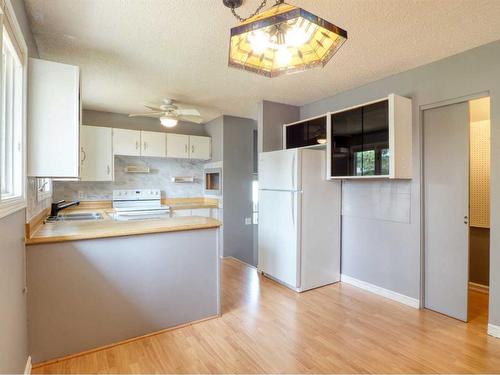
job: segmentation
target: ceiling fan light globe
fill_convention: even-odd
[[[174,118],[168,117],[161,117],[160,119],[161,123],[164,127],[171,128],[177,126],[178,122],[178,120]]]

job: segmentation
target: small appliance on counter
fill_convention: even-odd
[[[325,180],[326,158],[325,151],[308,149],[290,149],[263,153],[259,154],[259,220],[258,231],[259,271],[296,291],[300,292],[340,281],[340,249],[341,191],[340,182]]]
[[[161,200],[161,191],[158,189],[137,189],[133,190],[113,190],[113,207],[116,212],[112,215],[114,220],[122,221],[135,220],[142,220],[161,219],[170,217],[170,206],[162,205]]]

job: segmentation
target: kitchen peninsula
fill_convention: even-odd
[[[93,221],[62,221],[43,224],[27,239],[28,287],[30,293],[29,304],[30,320],[29,324],[30,350],[34,362],[42,362],[116,343],[133,338],[150,334],[173,327],[218,316],[220,312],[219,257],[219,221],[212,218],[196,216],[122,222],[113,220],[107,210],[98,210],[104,219]]]

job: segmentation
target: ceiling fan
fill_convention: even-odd
[[[201,124],[203,120],[198,110],[193,108],[189,109],[179,108],[175,101],[172,99],[164,99],[163,104],[157,105],[152,105],[146,104],[144,105],[149,111],[142,113],[129,114],[129,117],[148,117],[159,118],[162,125],[166,127],[175,127],[179,121],[193,122],[194,123]]]

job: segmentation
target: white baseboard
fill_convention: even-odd
[[[28,356],[28,357],[24,372],[24,375],[30,375],[32,370],[32,363],[31,356]]]
[[[470,290],[486,294],[489,294],[489,287],[485,285],[472,282],[469,282],[469,290]]]
[[[494,337],[499,338],[500,338],[500,326],[497,326],[492,324],[488,324],[488,334]]]
[[[418,309],[420,308],[420,304],[419,300],[384,288],[369,283],[361,280],[356,279],[352,277],[342,274],[341,277],[341,282],[343,282],[365,290],[384,297],[404,304],[414,308]]]

